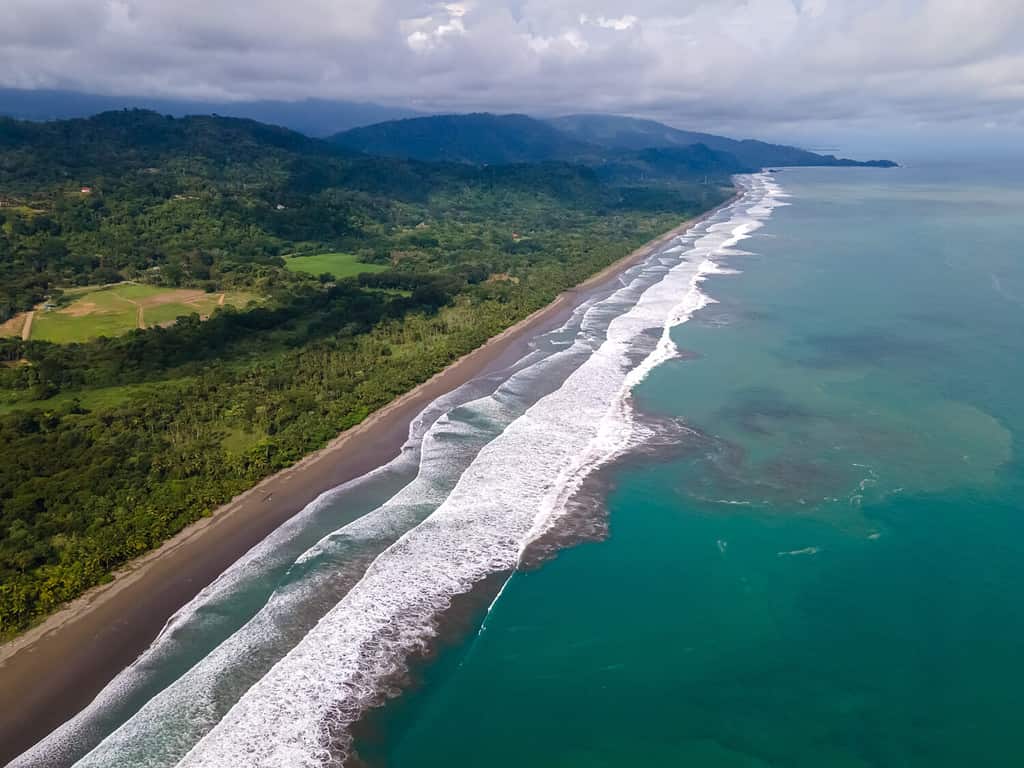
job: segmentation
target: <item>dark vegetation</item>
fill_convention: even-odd
[[[731,155],[741,164],[749,168],[759,169],[769,166],[841,166],[892,167],[897,164],[887,160],[877,160],[862,162],[820,154],[789,146],[748,139],[738,140],[711,134],[680,130],[655,121],[610,115],[566,115],[548,122],[565,134],[582,141],[608,149],[629,150],[635,151],[653,148],[677,148],[701,144],[713,150]]]
[[[217,102],[136,96],[101,95],[62,90],[0,88],[0,115],[25,120],[52,120],[90,117],[104,112],[129,108],[141,108],[179,117],[191,115],[218,115],[250,119],[269,124],[283,126],[310,136],[325,137],[346,129],[364,125],[416,116],[417,112],[410,109],[392,107],[366,102],[318,99],[285,102],[272,100]]]
[[[678,130],[654,121],[607,115],[577,115],[543,121],[521,115],[474,114],[470,115],[444,115],[396,120],[348,130],[331,138],[332,142],[351,149],[389,156],[432,161],[442,160],[478,164],[559,160],[580,163],[594,167],[647,164],[660,176],[720,174],[738,171],[755,171],[767,166],[892,166],[890,161],[859,162],[754,140],[736,140],[715,135]],[[695,148],[702,145],[703,169],[674,162],[679,156],[651,154],[651,150],[673,150],[684,152]],[[669,165],[658,165],[663,158]]]
[[[11,634],[102,580],[121,563],[149,549],[266,475],[290,464],[629,250],[729,195],[725,172],[706,148],[630,156],[619,170],[558,162],[480,167],[365,156],[288,131],[244,120],[209,117],[173,119],[135,110],[47,124],[0,121],[0,320],[72,286],[131,279],[163,285],[248,290],[264,298],[244,311],[225,306],[204,323],[194,314],[168,326],[69,346],[6,338],[0,347],[0,634]],[[341,251],[389,267],[388,271],[339,280],[288,272],[281,257],[289,252]]]
[[[564,160],[573,160],[600,153],[595,147],[572,137],[545,122],[520,114],[498,115],[478,113],[465,115],[444,115],[396,120],[352,129],[332,137],[331,141],[346,148],[377,155],[403,157],[427,161],[446,161],[477,164],[499,164]]]

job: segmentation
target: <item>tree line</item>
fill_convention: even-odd
[[[0,191],[16,192],[24,206],[0,209],[0,319],[72,286],[131,278],[159,284],[251,289],[265,299],[246,309],[222,308],[206,321],[187,315],[172,325],[68,346],[9,338],[0,342],[0,632],[9,635],[109,577],[113,569],[153,547],[263,477],[295,461],[641,243],[721,200],[729,190],[681,185],[615,187],[590,169],[559,163],[478,168],[366,157],[259,123],[213,118],[175,120],[144,112],[117,112],[95,118],[37,125],[0,120]],[[391,269],[341,280],[321,279],[284,270],[286,253],[343,250]]]

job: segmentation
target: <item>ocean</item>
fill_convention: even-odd
[[[14,763],[20,766],[321,766],[350,762],[394,766],[490,765],[907,766],[1021,766],[1024,619],[1024,466],[1015,445],[1024,431],[1024,172],[966,165],[923,164],[895,169],[791,169],[739,179],[747,194],[586,300],[563,326],[538,338],[525,359],[443,397],[420,416],[399,459],[325,495],[248,554],[174,617],[152,647],[81,714]]]

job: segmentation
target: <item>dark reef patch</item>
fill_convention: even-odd
[[[349,730],[352,740],[351,752],[346,755],[344,732],[335,732],[330,723],[324,723],[323,730],[326,743],[334,744],[331,761],[325,764],[327,768],[372,768],[385,766],[386,745],[393,741],[394,730],[401,728],[408,697],[423,688],[432,665],[442,654],[455,650],[472,633],[478,631],[486,617],[487,609],[511,574],[507,571],[493,573],[475,584],[469,591],[452,597],[448,608],[434,622],[435,635],[406,660],[397,664],[392,678],[383,682],[378,699]]]
[[[719,416],[724,420],[735,425],[739,430],[750,434],[767,435],[775,433],[781,427],[790,427],[811,422],[818,417],[815,413],[803,406],[789,399],[778,389],[763,387],[743,389],[733,401],[719,411]]]
[[[608,535],[608,518],[607,499],[615,487],[615,479],[620,469],[649,465],[653,462],[668,462],[687,457],[699,457],[706,449],[713,439],[678,419],[655,418],[638,416],[635,427],[639,440],[627,452],[590,474],[568,502],[562,516],[549,530],[529,544],[521,557],[519,567],[525,570],[537,568],[555,557],[562,550],[582,543],[603,541]]]
[[[770,313],[752,309],[745,306],[741,303],[724,298],[720,299],[716,297],[716,301],[708,305],[695,314],[691,322],[698,327],[715,328],[739,324],[763,323],[771,318]],[[714,296],[714,288],[704,285],[704,292]]]
[[[877,366],[902,362],[918,363],[948,355],[948,351],[936,343],[909,338],[881,330],[866,330],[848,334],[825,334],[808,336],[803,340],[804,350],[788,356],[787,361],[793,364],[818,369],[836,369],[846,367]]]

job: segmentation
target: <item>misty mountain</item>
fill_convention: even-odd
[[[691,181],[705,178],[718,181],[737,173],[746,173],[757,170],[744,164],[732,154],[714,150],[701,143],[678,147],[654,147],[633,151],[612,151],[594,168],[600,178],[620,184],[641,184],[653,182]]]
[[[189,115],[215,115],[251,119],[260,122],[284,127],[315,137],[324,137],[355,127],[415,116],[419,113],[409,109],[389,107],[372,103],[311,99],[292,102],[269,101],[212,102],[193,100],[180,100],[134,96],[112,96],[56,90],[29,90],[0,88],[0,115],[23,120],[42,121],[88,117],[112,110],[144,109],[178,117]]]
[[[474,164],[498,164],[559,160],[598,165],[611,161],[637,167],[654,159],[627,158],[621,154],[654,148],[669,149],[701,144],[714,151],[733,155],[746,170],[772,165],[893,165],[887,161],[860,163],[787,146],[752,140],[737,140],[711,134],[680,130],[655,121],[608,115],[572,115],[551,120],[538,120],[522,115],[483,114],[424,116],[412,110],[364,102],[327,100],[222,102],[92,94],[71,91],[0,88],[0,115],[33,122],[88,117],[112,110],[145,109],[172,116],[209,115],[243,118],[288,128],[313,137],[331,137],[333,143],[370,154],[428,160],[446,160]],[[722,158],[722,170],[734,163]]]
[[[812,153],[793,147],[678,130],[654,121],[602,115],[585,115],[543,120],[517,114],[505,115],[479,113],[466,115],[442,115],[392,121],[356,128],[331,137],[330,142],[363,153],[428,161],[449,161],[473,164],[497,164],[561,161],[585,164],[601,169],[605,175],[623,174],[627,177],[718,175],[757,170],[766,166],[829,166],[892,165],[887,161],[861,162]]]
[[[543,121],[519,114],[498,115],[486,113],[463,115],[444,115],[398,120],[357,128],[338,134],[329,140],[336,144],[363,153],[428,161],[448,161],[475,164],[502,164],[553,161],[574,161],[584,157],[598,157],[605,153],[604,149],[579,140]]]
[[[444,115],[395,121],[349,130],[329,140],[338,146],[368,154],[435,162],[445,161],[479,165],[497,165],[521,163],[566,162],[591,167],[605,181],[630,184],[665,181],[690,181],[706,177],[722,181],[731,174],[755,170],[732,155],[712,149],[703,144],[667,147],[653,147],[637,150],[606,147],[579,140],[541,120],[518,114],[502,115],[482,113],[466,115]]]
[[[896,164],[888,160],[862,162],[814,153],[790,146],[773,144],[750,139],[738,140],[711,134],[676,129],[656,121],[611,115],[588,114],[566,116],[547,121],[550,125],[581,141],[611,149],[636,150],[690,146],[701,143],[711,149],[732,154],[744,165],[755,168],[770,166],[856,166],[891,167]]]

